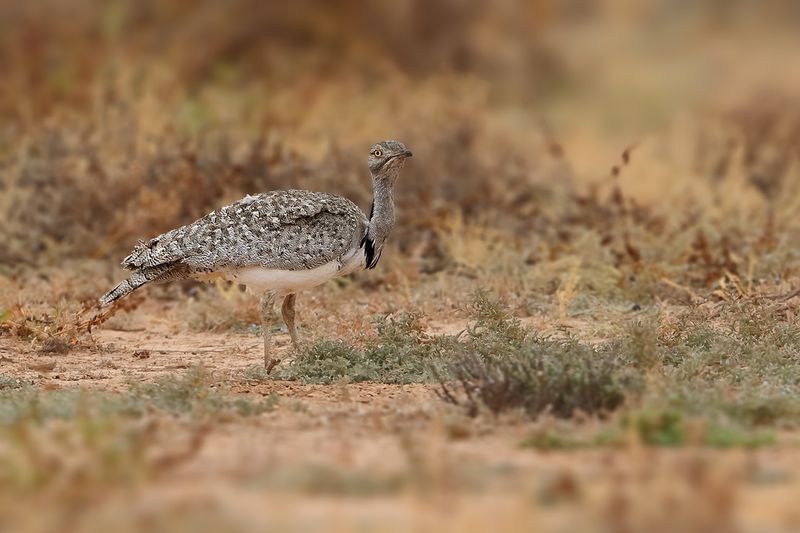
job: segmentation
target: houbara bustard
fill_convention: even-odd
[[[375,267],[379,260],[386,240],[394,226],[394,185],[406,158],[413,155],[401,142],[389,140],[372,145],[367,160],[373,183],[373,201],[369,218],[350,200],[337,195],[301,190],[280,190],[247,197],[210,213],[199,220],[138,244],[120,265],[134,273],[99,299],[102,306],[107,306],[147,283],[192,278],[203,280],[222,278],[243,284],[263,296],[261,307],[265,365],[269,371],[280,361],[272,357],[269,321],[274,298],[284,296],[281,311],[295,349],[299,348],[295,324],[295,296],[297,291],[320,285],[332,278]]]

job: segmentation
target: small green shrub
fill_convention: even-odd
[[[695,312],[688,312],[660,334],[657,343],[657,355],[662,365],[657,386],[647,404],[675,410],[695,416],[713,414],[750,426],[782,425],[796,426],[800,421],[800,327],[794,322],[785,318],[783,307],[770,302],[748,301],[724,305],[716,319],[711,321]]]
[[[643,410],[629,414],[622,420],[621,428],[633,428],[640,441],[648,445],[672,447],[690,444],[722,448],[735,447],[751,448],[775,443],[772,433],[744,430],[740,424],[724,420],[715,420],[712,413],[704,418],[689,418],[680,412],[672,410]]]
[[[215,380],[214,376],[205,368],[197,366],[189,369],[181,376],[166,376],[151,383],[133,385],[125,400],[134,410],[146,408],[155,408],[175,416],[185,415],[194,418],[205,418],[227,413],[234,413],[245,416],[257,415],[274,409],[278,402],[277,396],[271,396],[265,399],[253,400],[243,396],[232,397],[224,386]]]
[[[614,347],[595,348],[574,339],[556,340],[539,336],[524,328],[504,310],[501,304],[484,293],[477,293],[474,304],[475,326],[467,330],[465,338],[450,348],[454,351],[448,361],[434,369],[439,385],[438,393],[445,401],[466,407],[472,415],[484,406],[495,414],[510,409],[522,409],[534,417],[546,411],[560,417],[570,417],[576,410],[588,413],[601,413],[613,410],[623,404],[628,394],[638,389],[640,380],[635,366],[617,354]]]
[[[21,420],[25,420],[37,423],[51,419],[66,419],[74,417],[82,403],[85,405],[85,399],[82,399],[80,391],[68,390],[53,391],[45,393],[31,386],[24,386],[11,389],[0,390],[0,425],[9,425]]]
[[[201,415],[219,411],[226,407],[226,398],[224,392],[214,383],[212,374],[202,367],[198,366],[189,369],[180,376],[164,376],[151,383],[132,385],[130,399],[134,405],[151,406],[174,415],[188,414],[193,415]]]
[[[676,446],[684,444],[686,439],[684,420],[680,413],[673,411],[662,411],[650,412],[644,411],[623,421],[623,425],[633,425],[635,430],[641,441],[649,445],[662,446]]]
[[[612,446],[623,446],[631,443],[631,436],[636,442],[653,447],[677,447],[689,445],[717,448],[753,448],[775,444],[775,436],[769,432],[748,430],[740,425],[729,421],[717,421],[710,418],[690,418],[678,411],[670,410],[645,409],[631,412],[622,417],[611,426],[604,427],[598,432],[589,434],[581,433],[574,427],[548,428],[533,432],[521,442],[521,446],[539,449],[551,449],[568,450]]]
[[[519,446],[526,448],[531,448],[545,450],[573,450],[591,447],[596,444],[594,440],[586,440],[573,437],[568,435],[564,435],[554,431],[538,431],[523,439]]]
[[[339,341],[322,340],[316,343],[297,357],[293,362],[277,370],[274,375],[278,379],[298,380],[308,383],[319,383],[328,384],[343,380],[354,382],[372,381],[386,383],[407,383],[428,381],[430,377],[429,368],[433,360],[446,355],[445,347],[452,343],[452,339],[441,336],[430,336],[425,333],[417,315],[407,314],[395,319],[391,318],[380,319],[377,323],[378,339],[365,348],[357,348]]]
[[[242,396],[233,396],[215,380],[211,373],[201,367],[194,367],[179,375],[164,376],[151,383],[141,384],[132,384],[128,390],[121,393],[97,392],[82,390],[62,390],[45,392],[26,384],[15,388],[0,388],[0,424],[8,425],[21,421],[39,423],[52,419],[70,419],[80,415],[108,417],[139,417],[150,411],[160,411],[176,417],[185,416],[195,419],[204,419],[231,414],[243,416],[254,416],[274,409],[278,402],[277,395],[255,400]]]
[[[0,391],[21,388],[25,386],[27,382],[18,378],[14,378],[9,376],[1,375],[0,373]]]
[[[446,366],[447,374],[439,374],[439,394],[445,400],[458,405],[464,405],[470,413],[477,413],[480,407],[484,406],[494,413],[519,407],[534,417],[546,411],[560,417],[571,417],[577,410],[590,414],[612,411],[623,404],[628,394],[638,389],[640,380],[638,374],[613,352],[599,350],[573,340],[558,341],[531,336],[513,351],[498,352],[485,350],[486,346],[481,345],[479,336],[470,340],[460,353]]]

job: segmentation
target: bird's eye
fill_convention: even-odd
[[[380,149],[377,149],[373,151],[373,156],[377,158],[382,157],[383,153]]]

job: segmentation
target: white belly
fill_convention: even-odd
[[[245,268],[230,276],[235,281],[246,285],[253,290],[262,292],[269,291],[294,291],[306,289],[320,285],[339,274],[339,261],[333,261],[312,269],[296,270],[286,270],[257,267]]]
[[[362,249],[355,248],[346,253],[341,259],[341,261],[335,260],[312,269],[292,270],[274,269],[263,267],[251,267],[228,273],[225,277],[235,282],[244,284],[256,292],[265,292],[269,291],[282,292],[294,292],[319,286],[332,278],[349,274],[357,270],[365,268],[365,257]]]

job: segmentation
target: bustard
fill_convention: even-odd
[[[270,371],[280,360],[272,357],[269,322],[274,298],[284,296],[281,312],[295,349],[299,348],[295,322],[296,291],[317,286],[332,278],[349,274],[357,270],[374,268],[380,259],[385,242],[394,225],[393,187],[406,158],[413,155],[402,143],[390,140],[372,145],[367,161],[373,184],[373,201],[369,218],[350,200],[337,195],[301,190],[280,190],[249,196],[212,212],[195,222],[160,235],[147,242],[141,240],[121,265],[132,272],[131,276],[101,297],[101,306],[107,306],[147,283],[192,278],[204,280],[222,278],[244,284],[262,295],[261,311],[264,342],[264,364]]]

